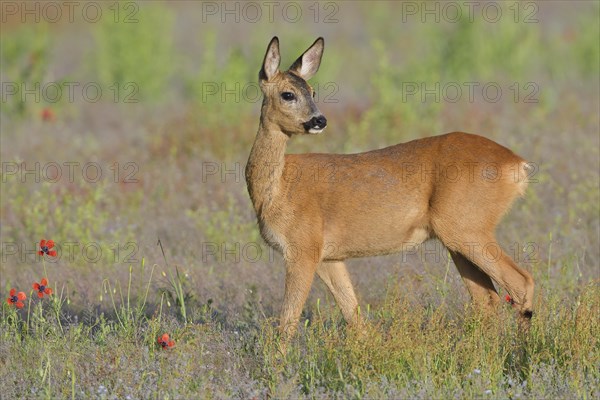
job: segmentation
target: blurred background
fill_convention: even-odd
[[[505,250],[535,276],[539,297],[551,290],[569,301],[585,283],[599,280],[599,4],[586,1],[520,2],[363,2],[151,2],[74,2],[73,7],[54,2],[3,2],[1,37],[1,144],[2,176],[0,229],[2,246],[0,291],[4,297],[11,286],[27,286],[41,275],[41,259],[35,254],[40,239],[54,239],[60,257],[46,261],[52,280],[69,295],[71,313],[109,309],[101,280],[126,282],[131,267],[158,265],[149,298],[155,303],[161,292],[173,296],[166,276],[177,267],[194,321],[210,316],[231,326],[278,314],[283,291],[284,263],[260,239],[242,173],[258,126],[261,99],[256,79],[269,40],[276,34],[281,40],[282,68],[289,66],[319,35],[325,37],[325,51],[320,70],[311,83],[317,91],[317,104],[330,123],[323,135],[291,139],[288,152],[357,152],[456,130],[478,133],[509,147],[536,166],[525,198],[518,201],[499,227],[498,238]],[[348,264],[362,305],[378,306],[391,286],[414,292],[416,302],[435,306],[444,303],[459,312],[469,297],[441,243],[430,242],[411,254],[353,260]],[[305,312],[309,314],[317,298],[332,304],[321,283],[317,281]]]

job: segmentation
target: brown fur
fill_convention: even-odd
[[[259,128],[246,168],[247,185],[263,238],[283,254],[287,266],[285,294],[281,317],[281,329],[288,337],[293,334],[316,272],[328,286],[349,323],[359,322],[358,304],[343,260],[350,258],[395,253],[417,245],[430,238],[439,238],[448,249],[475,303],[489,309],[500,302],[492,279],[508,291],[523,316],[531,317],[534,283],[530,274],[516,265],[497,245],[494,235],[496,225],[515,199],[524,192],[526,185],[526,162],[507,148],[481,136],[459,132],[421,139],[359,154],[284,154],[290,136],[307,133],[303,123],[320,114],[312,98],[312,89],[306,82],[318,69],[323,49],[323,41],[320,37],[286,72],[279,72],[279,42],[275,37],[269,45],[259,77],[264,96]],[[291,102],[282,100],[281,92],[294,92],[298,101]]]

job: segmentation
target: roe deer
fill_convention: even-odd
[[[524,160],[505,147],[478,135],[456,132],[421,139],[359,154],[285,154],[287,141],[294,135],[321,133],[328,123],[313,101],[314,91],[307,82],[318,70],[324,48],[324,38],[319,38],[284,72],[279,71],[280,58],[278,37],[274,37],[268,46],[259,77],[263,98],[259,127],[245,170],[248,191],[256,213],[261,234],[267,243],[282,253],[286,264],[285,290],[280,326],[284,339],[293,335],[316,272],[329,288],[348,323],[355,324],[360,321],[357,300],[344,262],[347,258],[389,254],[417,245],[430,238],[437,238],[446,246],[475,303],[488,310],[501,302],[492,280],[507,290],[526,327],[531,319],[534,284],[531,274],[520,268],[496,243],[494,232],[496,225],[515,199],[525,192],[528,165]]]

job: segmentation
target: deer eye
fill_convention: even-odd
[[[282,99],[286,101],[291,101],[296,99],[294,98],[296,98],[294,94],[290,92],[282,92],[281,95]]]

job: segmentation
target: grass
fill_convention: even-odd
[[[138,24],[122,25],[107,19],[97,24],[23,24],[13,21],[2,25],[1,81],[30,85],[55,81],[97,82],[108,95],[95,104],[80,98],[37,102],[19,95],[3,98],[0,154],[2,161],[0,294],[6,298],[13,287],[27,293],[25,307],[19,310],[3,301],[0,312],[0,398],[281,398],[595,398],[600,396],[600,259],[599,105],[598,4],[539,3],[538,24],[517,24],[506,18],[494,25],[477,18],[473,23],[421,23],[418,18],[397,24],[401,3],[340,3],[339,25],[291,25],[284,21],[231,24],[210,17],[207,23],[187,1],[139,5]],[[266,44],[274,32],[280,36],[285,67],[321,33],[327,41],[323,64],[313,83],[336,101],[317,104],[331,123],[324,135],[291,140],[289,152],[356,152],[456,129],[480,133],[508,146],[536,165],[535,179],[498,228],[498,242],[536,279],[535,317],[529,334],[519,334],[513,310],[505,304],[492,319],[472,311],[467,293],[445,250],[434,240],[408,254],[348,261],[367,326],[360,332],[348,328],[322,282],[316,282],[301,318],[301,329],[284,358],[278,351],[277,319],[284,288],[283,260],[261,241],[242,175],[258,122],[260,100],[206,92],[206,88],[241,88],[255,81]],[[468,82],[497,83],[505,92],[500,102],[487,102],[477,91],[474,101],[414,96],[401,92],[407,83],[432,86]],[[113,101],[113,84],[122,89],[131,81],[139,87],[137,102]],[[36,256],[41,238],[56,240],[59,257]],[[46,276],[54,295],[39,300],[29,287]],[[523,102],[530,81],[538,87],[535,104]],[[176,344],[164,351],[156,340],[167,332]],[[93,162],[103,174],[96,182],[93,171],[82,168]],[[53,179],[51,163],[62,166],[62,177]],[[49,107],[57,118],[46,121],[40,113]],[[516,81],[521,91],[516,102],[511,87]]]
[[[316,308],[284,360],[277,349],[278,337],[271,320],[260,317],[257,324],[251,315],[242,316],[243,328],[224,326],[211,319],[203,323],[185,323],[184,315],[177,319],[163,310],[164,301],[151,315],[145,315],[143,296],[135,307],[130,306],[131,291],[116,304],[112,296],[122,292],[106,285],[113,309],[111,315],[87,313],[83,322],[70,321],[65,331],[60,329],[49,304],[39,302],[26,312],[27,324],[14,309],[2,308],[2,361],[18,367],[2,370],[6,396],[45,397],[67,397],[132,398],[154,396],[163,398],[191,396],[199,392],[208,397],[248,397],[271,395],[284,398],[307,395],[369,398],[493,397],[577,398],[598,396],[598,339],[600,332],[597,316],[600,309],[598,285],[587,285],[570,305],[555,296],[536,304],[537,315],[527,336],[514,329],[516,322],[508,307],[500,312],[499,319],[486,319],[466,307],[459,316],[443,304],[437,307],[417,305],[412,297],[402,294],[403,288],[392,289],[382,305],[367,315],[369,324],[363,333],[346,329],[335,311]],[[164,331],[169,331],[177,343],[173,349],[162,351],[155,340]]]

